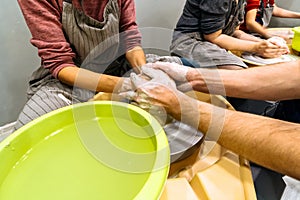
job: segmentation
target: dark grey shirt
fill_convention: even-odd
[[[186,33],[190,33],[197,32],[201,34],[210,34],[222,29],[223,33],[228,35],[232,35],[237,26],[238,26],[243,22],[244,16],[244,9],[246,4],[246,0],[239,0],[239,3],[237,5],[236,0],[186,0],[183,12],[175,28],[175,32]]]

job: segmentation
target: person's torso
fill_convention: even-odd
[[[221,29],[224,34],[231,34],[234,29],[243,21],[245,1],[241,0],[237,3],[236,0],[229,0],[225,1],[219,0],[213,0],[209,1],[203,0],[187,0],[182,14],[176,26],[175,31],[178,31],[182,33],[187,33],[198,32],[201,34],[207,34],[210,26],[212,27],[212,33],[216,29],[220,30]],[[219,27],[215,27],[217,22]]]
[[[92,9],[85,9],[84,4],[78,1],[68,0],[64,0],[62,7],[62,28],[66,38],[71,46],[72,50],[76,52],[76,56],[73,60],[77,66],[91,70],[96,72],[103,73],[108,65],[115,59],[118,57],[119,41],[119,28],[120,10],[117,1],[119,0],[108,0],[103,9],[102,16],[96,16],[92,17],[90,13]],[[53,78],[49,71],[42,66],[33,73],[30,81],[30,85],[45,80],[44,83]],[[101,20],[94,19],[96,18],[101,19]],[[87,11],[90,14],[86,14]]]
[[[96,0],[87,0],[89,1],[83,0],[59,0],[59,4],[61,8],[61,12],[63,12],[63,2],[67,2],[72,3],[72,4],[76,9],[80,10],[86,15],[96,20],[101,22],[104,20],[103,17],[104,11],[106,6],[109,1],[110,0],[100,0],[102,1]],[[121,0],[117,0],[117,2],[120,9],[121,7]]]

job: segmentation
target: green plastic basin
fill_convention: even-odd
[[[167,138],[163,129],[151,115],[138,107],[120,102],[102,101],[78,104],[62,108],[47,114],[29,123],[15,132],[0,144],[0,200],[65,200],[136,199],[158,199],[166,182],[169,169],[170,153]]]
[[[300,27],[295,27],[292,29],[294,33],[294,36],[292,40],[292,48],[297,51],[300,52]]]

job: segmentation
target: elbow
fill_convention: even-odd
[[[254,31],[254,25],[251,23],[246,23],[246,27],[248,31]]]
[[[217,42],[218,37],[217,37],[213,35],[204,35],[204,39],[209,42],[216,44]]]

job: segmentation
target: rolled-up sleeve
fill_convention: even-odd
[[[205,0],[201,0],[199,5],[200,13],[201,13],[199,25],[200,25],[201,32],[204,34],[210,34],[215,32],[221,29],[225,26],[225,21],[226,17],[225,17],[228,11],[229,7],[229,0],[217,0],[211,1]]]
[[[41,58],[42,65],[51,72],[53,76],[57,78],[57,75],[60,70],[66,66],[74,65],[73,58],[75,58],[75,54],[66,39],[64,35],[62,27],[61,20],[62,5],[59,5],[59,1],[55,0],[42,1],[40,0],[18,0],[18,2],[32,36],[31,43],[38,49],[38,53]]]
[[[141,34],[139,30],[138,31],[138,26],[136,22],[136,16],[135,5],[134,0],[121,0],[121,9],[120,26],[121,38],[122,42],[121,43],[125,49],[126,52],[133,48],[137,46],[141,46]]]
[[[246,12],[247,12],[254,9],[259,9],[260,5],[260,0],[247,0]]]

